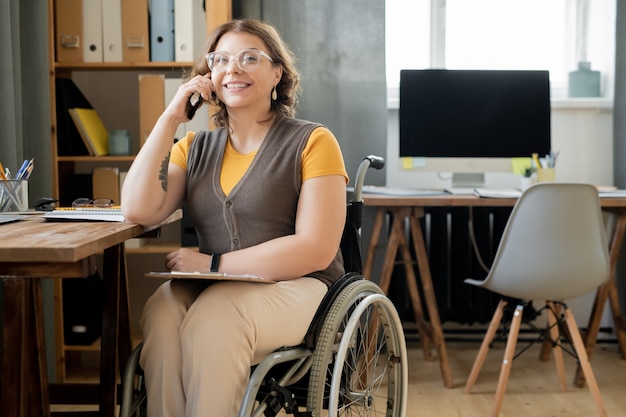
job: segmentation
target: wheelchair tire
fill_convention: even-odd
[[[139,364],[139,360],[143,344],[141,342],[132,352],[127,363],[121,380],[122,388],[120,403],[120,410],[119,417],[147,417],[147,396],[144,381],[144,374]]]
[[[359,280],[346,287],[329,310],[313,354],[306,409],[315,417],[358,416],[372,416],[403,417],[406,412],[408,376],[407,355],[403,329],[395,307],[376,284],[367,280]]]

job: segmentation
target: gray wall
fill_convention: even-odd
[[[233,5],[233,17],[260,18],[274,24],[298,59],[297,65],[302,77],[302,93],[297,117],[322,123],[329,127],[337,137],[342,147],[348,171],[352,181],[358,165],[364,156],[371,154],[385,156],[386,149],[387,121],[385,65],[385,2],[378,0],[337,1],[333,0],[302,0],[296,1],[274,0],[234,0]],[[384,171],[372,172],[368,174],[368,183],[385,184]]]

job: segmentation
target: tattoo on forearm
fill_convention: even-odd
[[[162,189],[167,192],[168,184],[168,177],[167,177],[169,161],[170,160],[171,150],[166,156],[162,162],[161,164],[161,168],[159,172],[159,177],[158,177],[161,182]]]

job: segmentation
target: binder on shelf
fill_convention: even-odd
[[[174,96],[182,83],[182,78],[165,78],[164,83],[164,94],[161,99],[163,102],[164,109],[167,106]],[[181,139],[186,133],[186,123],[180,123],[177,128],[174,138],[176,140]]]
[[[83,25],[83,0],[65,0],[56,2],[55,15],[55,30],[56,62],[83,62],[83,52],[82,45],[85,41],[82,39]]]
[[[122,37],[122,21],[121,0],[102,0],[102,10],[101,14],[102,18],[102,30],[103,62],[123,62]],[[90,2],[93,0],[85,0]]]
[[[121,0],[122,47],[123,53],[123,62],[129,63],[136,62],[149,62],[150,58],[149,39],[148,10],[148,0]]]
[[[206,13],[204,9],[204,0],[174,0],[174,29],[175,51],[175,61],[182,62],[192,62],[201,54],[205,42],[206,34]]]
[[[114,201],[114,204],[119,205],[120,201],[120,188],[119,169],[116,167],[97,167],[93,169],[92,178],[93,199],[110,199]]]
[[[163,100],[164,94],[165,75],[161,74],[139,74],[138,79],[139,103],[139,123],[140,131],[139,136],[140,147],[144,144],[156,122],[165,109]]]
[[[231,0],[218,0],[216,1],[207,1],[205,5],[207,21],[206,26],[207,31],[211,31],[218,26],[231,20],[232,18],[232,8],[233,8]]]
[[[79,132],[81,137],[90,151],[90,154],[94,156],[102,156],[108,154],[108,132],[95,109],[79,108],[73,108],[68,110]]]
[[[167,62],[174,61],[174,0],[150,0],[150,60],[157,62]]]
[[[82,0],[82,29],[84,42],[82,46],[83,56],[82,62],[103,62],[103,28],[102,9],[103,5],[102,0]],[[109,0],[104,1],[106,4]]]

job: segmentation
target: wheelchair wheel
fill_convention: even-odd
[[[131,417],[129,416],[143,417],[147,416],[146,388],[145,388],[143,371],[139,365],[139,360],[143,344],[142,342],[132,351],[122,377],[122,390],[119,417]]]
[[[406,411],[408,377],[406,348],[402,326],[395,307],[374,282],[360,279],[345,288],[330,309],[315,347],[311,369],[307,402],[308,409],[315,417],[356,416],[375,416],[398,417],[404,416]]]

